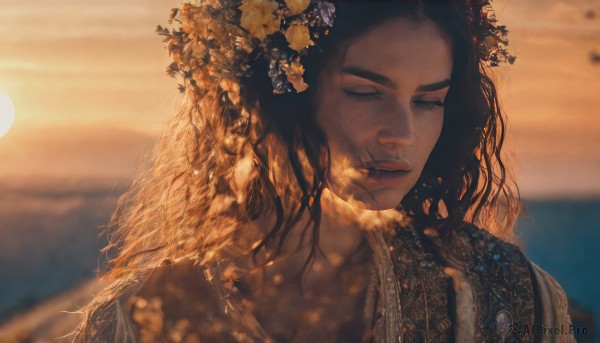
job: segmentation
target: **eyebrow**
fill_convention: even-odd
[[[353,66],[349,66],[341,68],[340,72],[344,74],[348,74],[363,78],[390,88],[396,88],[396,86],[392,80],[385,76],[362,68]],[[450,79],[444,79],[444,80],[425,85],[418,86],[416,90],[418,92],[430,92],[440,90],[449,87],[451,83]]]

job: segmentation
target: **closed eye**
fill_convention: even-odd
[[[434,101],[433,101],[416,100],[412,102],[417,106],[422,108],[431,110],[437,108],[444,107],[444,103],[438,100]]]
[[[343,91],[348,95],[355,98],[364,99],[370,99],[381,98],[381,93],[377,91],[367,92],[359,92],[348,89],[344,89]]]
[[[361,92],[349,89],[343,89],[344,93],[354,98],[361,99],[361,100],[378,99],[382,98],[382,95],[380,91]],[[413,103],[417,106],[428,110],[432,110],[436,108],[444,108],[444,103],[439,100],[430,101],[420,100],[414,100]]]

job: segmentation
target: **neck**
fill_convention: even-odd
[[[370,230],[393,231],[393,221],[403,220],[396,210],[375,211],[361,209],[341,199],[327,189],[325,189],[321,198],[321,206],[322,212],[318,238],[319,242],[318,249],[313,267],[317,273],[319,269],[328,270],[338,267],[364,243],[365,237],[365,232]],[[298,258],[300,267],[307,257],[312,245],[312,223],[308,227],[305,233],[300,253],[296,253],[303,231],[310,219],[310,213],[306,211],[303,217],[287,236],[282,247],[282,257],[286,259],[293,255]],[[276,220],[275,216],[271,214],[262,216],[253,223],[259,232],[265,233],[271,230]]]

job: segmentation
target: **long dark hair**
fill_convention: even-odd
[[[255,249],[256,253],[277,237],[286,237],[303,212],[309,210],[313,225],[311,230],[312,248],[306,267],[317,251],[319,225],[321,216],[320,197],[327,174],[330,169],[329,149],[326,136],[316,123],[314,107],[316,96],[320,90],[316,87],[318,78],[330,59],[344,49],[348,42],[385,21],[400,17],[416,21],[432,20],[451,39],[453,55],[452,84],[446,99],[443,130],[418,182],[398,206],[398,210],[406,211],[418,226],[436,228],[445,233],[465,221],[477,224],[504,239],[511,239],[512,227],[520,209],[518,190],[506,167],[501,153],[505,134],[505,119],[500,109],[495,87],[490,77],[491,70],[477,56],[473,40],[474,33],[468,19],[470,8],[462,1],[435,2],[413,1],[378,2],[336,1],[336,22],[329,36],[320,40],[303,62],[306,69],[305,79],[312,87],[300,94],[273,95],[266,64],[259,60],[251,67],[256,71],[253,77],[243,81],[243,97],[250,103],[259,103],[261,116],[265,123],[263,135],[275,134],[285,144],[290,164],[302,193],[300,205],[289,221],[284,223],[284,213],[279,194],[269,194],[276,208],[277,223]],[[303,171],[299,150],[305,153],[312,169],[312,180],[307,180]],[[268,192],[276,187],[263,188]],[[256,149],[257,156],[261,156],[261,151]]]
[[[473,223],[505,239],[510,239],[513,225],[520,208],[519,194],[503,162],[502,150],[506,126],[489,69],[477,55],[468,18],[470,9],[463,1],[407,1],[367,3],[339,1],[335,3],[337,15],[330,35],[318,41],[302,62],[306,69],[305,78],[310,88],[299,94],[274,95],[267,64],[262,58],[251,63],[252,76],[241,80],[240,84],[226,83],[216,84],[208,77],[201,81],[208,91],[201,99],[189,91],[181,108],[170,121],[149,159],[151,163],[120,201],[108,227],[109,245],[105,248],[111,269],[104,279],[114,279],[113,287],[105,289],[86,309],[83,322],[78,329],[77,339],[89,340],[89,326],[129,284],[141,279],[147,271],[169,261],[196,260],[202,265],[219,259],[232,242],[239,242],[246,251],[252,251],[258,269],[276,258],[295,227],[303,222],[300,245],[310,230],[310,250],[300,274],[307,272],[317,253],[321,213],[321,196],[330,168],[328,139],[315,120],[315,101],[319,91],[317,80],[329,61],[343,51],[351,40],[384,21],[400,17],[417,21],[432,20],[451,39],[453,55],[452,83],[446,99],[442,133],[417,183],[398,206],[398,210],[406,211],[417,227],[435,227],[446,233],[464,222]],[[218,88],[240,88],[241,111],[229,108]],[[261,217],[274,219],[273,225],[254,236],[243,229],[244,225]]]
[[[260,57],[249,63],[253,74],[238,83],[215,83],[207,77],[202,83],[207,91],[202,98],[190,91],[181,109],[170,121],[150,158],[152,163],[120,201],[108,228],[110,243],[104,251],[108,253],[111,271],[106,278],[117,278],[160,265],[164,259],[174,260],[195,259],[203,263],[218,259],[223,248],[238,238],[243,225],[260,217],[274,218],[272,225],[242,244],[252,248],[255,262],[268,263],[281,253],[282,247],[293,228],[302,222],[300,245],[309,232],[311,249],[301,272],[306,271],[316,255],[321,217],[321,196],[331,166],[327,138],[315,119],[315,103],[319,90],[317,80],[333,58],[344,51],[350,41],[386,20],[406,18],[416,21],[432,20],[451,40],[453,54],[452,84],[445,102],[444,124],[441,135],[418,182],[398,206],[398,210],[405,211],[418,226],[432,226],[447,232],[464,221],[476,224],[504,239],[510,239],[512,226],[520,207],[518,190],[512,183],[501,154],[504,138],[505,124],[489,69],[477,55],[473,40],[474,33],[469,23],[470,7],[462,1],[433,1],[359,2],[337,1],[335,23],[329,35],[319,40],[302,62],[306,69],[304,77],[310,87],[306,91],[296,94],[274,95],[266,61]],[[222,88],[240,88],[239,99],[242,110],[228,107]]]

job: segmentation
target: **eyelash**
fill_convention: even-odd
[[[362,99],[368,99],[381,98],[381,94],[378,92],[364,92],[366,93],[361,92],[357,92],[349,90],[344,90],[345,93],[353,97],[359,98]]]
[[[350,96],[364,100],[375,99],[381,98],[381,94],[378,92],[365,92],[367,93],[356,92],[348,90],[343,91]],[[438,100],[434,101],[429,101],[415,100],[413,103],[418,106],[427,109],[433,109],[437,107],[444,107],[444,103]]]
[[[444,107],[444,103],[443,103],[440,101],[414,101],[415,105],[416,103],[417,105],[427,109],[433,109],[437,107]]]

